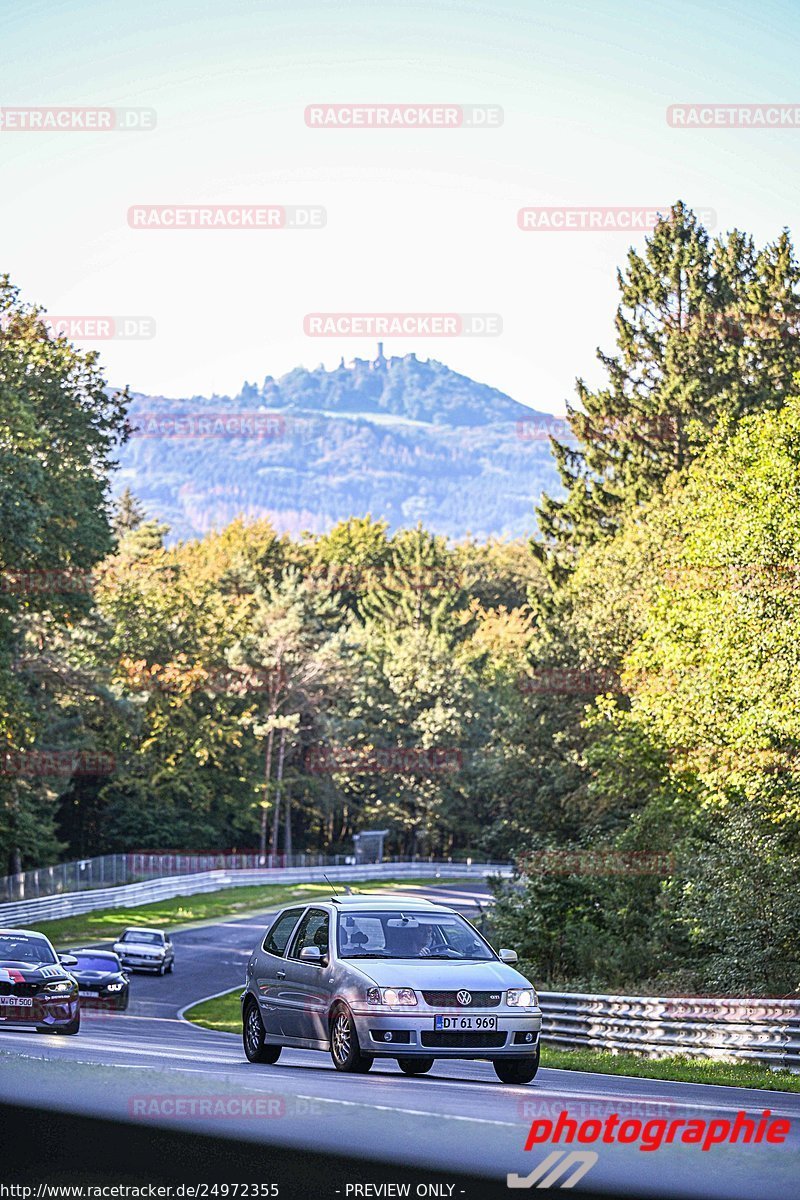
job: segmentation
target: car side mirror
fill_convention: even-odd
[[[518,955],[516,951],[511,949],[499,949],[499,957],[501,961],[510,965],[518,963]]]
[[[75,956],[68,954],[60,954],[59,959],[60,963],[65,966],[70,967],[77,966],[78,960]]]
[[[326,957],[320,947],[314,946],[302,947],[299,954],[299,958],[304,961],[311,962],[321,965]]]

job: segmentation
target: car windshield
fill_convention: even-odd
[[[471,926],[461,917],[456,914],[421,912],[376,911],[356,913],[340,912],[338,920],[338,936],[339,956],[346,959],[363,958],[380,958],[470,960],[492,960],[495,956],[489,947]]]
[[[17,934],[0,934],[0,964],[11,963],[55,964],[58,960],[48,942],[40,938],[35,938]]]
[[[78,971],[101,972],[108,973],[120,971],[120,966],[117,959],[107,958],[103,956],[96,956],[89,954],[79,953],[74,956],[77,958],[77,966],[73,969]]]
[[[163,935],[149,931],[133,930],[127,930],[123,936],[122,942],[129,942],[141,944],[156,945],[160,946],[163,945]]]

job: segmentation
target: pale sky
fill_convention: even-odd
[[[237,392],[243,380],[375,353],[374,337],[314,338],[304,335],[304,316],[319,311],[497,313],[504,319],[500,337],[386,338],[385,352],[433,357],[538,409],[561,413],[578,373],[597,382],[596,345],[611,349],[617,266],[644,234],[520,232],[515,214],[523,205],[667,206],[678,197],[715,213],[721,231],[736,225],[766,241],[797,222],[800,191],[800,130],[674,129],[665,122],[667,105],[692,102],[800,102],[795,62],[800,6],[784,3],[590,2],[404,0],[399,2],[141,0],[135,6],[108,0],[0,0],[0,106],[106,106],[155,109],[157,125],[151,132],[0,132],[2,251],[0,269],[54,315],[146,315],[156,326],[152,339],[96,342],[110,383],[166,396]],[[326,102],[487,104],[503,107],[499,129],[314,129],[304,123],[306,105]],[[312,205],[326,208],[326,227],[314,230],[139,230],[126,223],[131,205]]]

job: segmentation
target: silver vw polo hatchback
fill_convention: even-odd
[[[513,967],[518,955],[512,950],[495,951],[475,928],[454,910],[422,899],[360,894],[335,897],[328,901],[288,907],[279,914],[248,962],[245,989],[241,995],[244,1051],[250,1063],[276,1063],[284,1046],[329,1051],[338,1071],[367,1072],[376,1057],[395,1058],[406,1075],[427,1073],[437,1058],[488,1059],[501,1082],[520,1084],[532,1081],[539,1066],[541,1014],[534,986]]]

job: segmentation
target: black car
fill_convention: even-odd
[[[80,1027],[80,1003],[77,984],[70,971],[76,960],[67,954],[58,955],[46,935],[30,930],[0,929],[0,1027],[31,1027],[42,1033],[77,1034]]]
[[[90,1011],[99,1009],[117,1011],[124,1011],[128,1008],[129,998],[129,977],[123,970],[118,956],[113,952],[90,949],[75,949],[70,952],[77,962],[70,972],[78,984],[81,1004],[84,1009]]]

